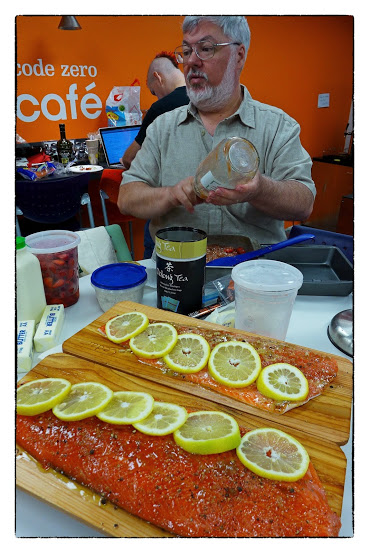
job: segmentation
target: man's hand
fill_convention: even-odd
[[[169,202],[173,208],[183,206],[188,212],[193,213],[195,206],[203,202],[204,201],[197,197],[193,187],[194,177],[188,177],[183,180],[179,182],[173,187],[168,187]]]
[[[193,186],[194,177],[188,177],[179,182],[174,186],[164,187],[151,187],[146,183],[139,181],[131,181],[120,186],[117,205],[121,213],[134,215],[139,218],[151,218],[161,216],[173,209],[182,206],[190,213],[194,213],[194,207],[204,201],[197,197],[194,191]]]
[[[240,184],[234,189],[228,189],[220,187],[212,191],[211,190],[205,202],[220,206],[225,205],[229,205],[246,202],[249,202],[259,194],[261,186],[261,176],[259,170],[253,179],[245,184]]]
[[[307,186],[298,181],[292,180],[276,181],[262,174],[258,171],[253,179],[245,184],[239,184],[236,188],[231,190],[223,188],[219,188],[209,193],[206,202],[216,205],[225,206],[247,202],[268,216],[280,220],[291,220],[304,221],[308,219],[312,211],[314,200],[314,196]]]

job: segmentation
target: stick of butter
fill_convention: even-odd
[[[36,332],[34,339],[34,344],[36,352],[43,352],[57,345],[59,340],[64,320],[64,304],[58,304],[56,305],[47,305],[44,311]]]
[[[17,356],[18,370],[26,371],[30,370],[32,366],[33,356],[33,338],[35,331],[35,320],[28,320],[26,321],[18,321],[17,330]]]

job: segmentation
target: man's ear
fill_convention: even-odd
[[[238,67],[242,70],[246,60],[246,54],[245,47],[242,43],[238,48],[237,62]]]
[[[159,83],[161,85],[163,84],[163,80],[161,74],[156,71],[154,71],[153,76]]]

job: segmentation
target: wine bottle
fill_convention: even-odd
[[[57,147],[58,161],[65,166],[73,159],[73,146],[71,141],[66,138],[65,129],[65,124],[59,124],[60,134],[60,139],[57,143]]]

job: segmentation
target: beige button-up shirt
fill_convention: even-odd
[[[260,159],[259,171],[277,181],[288,180],[296,180],[307,186],[315,196],[315,186],[311,178],[311,158],[302,146],[300,140],[300,126],[295,120],[279,109],[253,100],[246,88],[242,86],[244,97],[239,109],[232,115],[219,123],[213,137],[209,134],[203,125],[195,107],[191,103],[159,116],[148,128],[146,138],[129,170],[123,173],[122,185],[128,182],[137,181],[144,182],[153,187],[162,187],[173,186],[184,178],[195,175],[198,165],[222,139],[233,136],[242,137],[252,142],[257,149]],[[191,214],[181,207],[172,210],[164,215],[151,220],[150,231],[153,238],[158,229],[171,226],[188,226],[202,229],[209,235],[229,234],[246,236],[257,240],[261,244],[275,243],[285,239],[284,222],[270,217],[246,202],[225,207],[208,204],[202,204],[195,207],[195,212]]]

